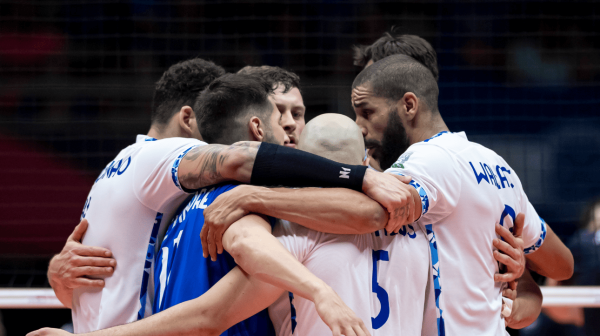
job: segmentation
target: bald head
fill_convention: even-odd
[[[354,81],[353,88],[360,86],[368,87],[376,96],[385,98],[395,102],[401,99],[408,92],[414,93],[418,99],[425,103],[429,111],[438,113],[438,99],[439,91],[436,80],[430,70],[422,64],[414,59],[405,55],[393,55],[384,58],[361,71]]]
[[[316,117],[307,123],[301,135],[298,149],[302,150],[342,163],[356,165],[362,164],[365,153],[364,141],[361,130],[352,119],[340,114],[328,113]]]

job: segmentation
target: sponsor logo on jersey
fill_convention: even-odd
[[[405,168],[404,165],[404,164],[410,157],[413,153],[414,152],[407,152],[403,154],[399,157],[399,159],[390,167],[395,168]]]

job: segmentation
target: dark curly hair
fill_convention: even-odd
[[[403,35],[398,33],[398,29],[392,27],[391,31],[384,33],[382,37],[377,40],[371,45],[359,45],[353,47],[354,53],[354,65],[363,67],[371,60],[376,62],[388,56],[398,54],[410,56],[421,63],[431,71],[436,81],[439,81],[439,72],[437,62],[437,55],[431,44],[419,36],[413,35]]]
[[[273,105],[268,98],[274,89],[270,82],[254,76],[235,74],[226,74],[216,79],[204,90],[199,94],[192,108],[200,115],[199,129],[205,142],[212,143],[229,144],[246,139],[246,133],[244,129],[247,125],[249,116],[254,115],[258,116],[261,120],[266,122],[273,112]]]
[[[164,72],[160,79],[156,81],[151,114],[151,121],[153,125],[163,126],[167,124],[173,115],[179,111],[184,106],[192,106],[199,93],[203,90],[215,79],[227,73],[223,68],[209,61],[198,58],[194,58],[188,60],[182,61],[172,66]]]
[[[239,70],[237,73],[246,75],[255,76],[267,81],[271,83],[274,88],[281,84],[285,87],[283,93],[287,93],[290,89],[296,88],[300,89],[300,80],[299,76],[292,72],[286,70],[282,68],[274,66],[268,66],[247,66]]]

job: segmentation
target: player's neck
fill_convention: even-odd
[[[181,133],[179,128],[175,127],[159,127],[156,125],[151,125],[151,127],[147,134],[147,136],[160,140],[161,139],[176,137],[187,137],[186,135]]]
[[[425,120],[419,120],[415,128],[408,134],[409,138],[411,144],[417,143],[429,139],[440,132],[447,131],[449,132],[449,129],[443,120],[439,113],[429,115]]]

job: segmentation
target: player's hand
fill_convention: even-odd
[[[116,263],[111,251],[105,248],[82,245],[81,241],[88,227],[88,221],[84,218],[75,228],[73,232],[68,238],[64,247],[60,253],[53,257],[49,265],[48,272],[48,278],[52,287],[59,286],[59,287],[72,289],[80,287],[104,287],[104,280],[100,279],[91,279],[87,277],[91,277],[109,276],[113,274]]]
[[[367,328],[361,319],[357,317],[355,313],[346,305],[335,291],[329,287],[315,295],[314,305],[319,315],[324,322],[331,330],[334,336],[338,336],[342,335],[349,336],[366,336],[370,334]]]
[[[72,335],[72,334],[68,332],[61,329],[47,328],[43,328],[38,330],[30,332],[25,336],[59,336]]]
[[[502,293],[502,297],[508,299],[512,301],[512,307],[508,306],[511,313],[507,316],[503,314],[505,322],[505,326],[510,326],[513,322],[512,316],[513,316],[512,312],[515,308],[515,305],[519,303],[516,301],[517,295],[517,281],[512,281],[508,283],[508,288],[503,289]],[[505,300],[502,300],[502,313],[506,309],[506,305]]]
[[[201,241],[203,252],[205,258],[210,255],[212,261],[216,261],[217,255],[223,253],[222,238],[225,231],[235,222],[249,213],[244,208],[244,203],[252,193],[264,188],[247,185],[241,185],[220,195],[203,211],[204,219],[204,224],[200,234]]]
[[[493,246],[499,250],[494,252],[494,257],[497,261],[506,266],[506,272],[503,274],[495,274],[493,279],[497,282],[508,282],[510,287],[510,282],[515,282],[514,287],[516,291],[516,280],[521,277],[525,269],[526,261],[524,252],[522,234],[525,218],[525,214],[519,213],[516,217],[513,228],[513,234],[506,228],[496,223],[496,233],[502,237],[504,241],[497,238],[493,239]]]
[[[367,169],[363,182],[363,192],[386,208],[390,214],[386,230],[388,232],[398,232],[402,226],[414,222],[416,219],[414,215],[415,203],[409,188],[414,188],[408,184],[411,179],[409,176],[401,176],[385,173],[381,173]]]

